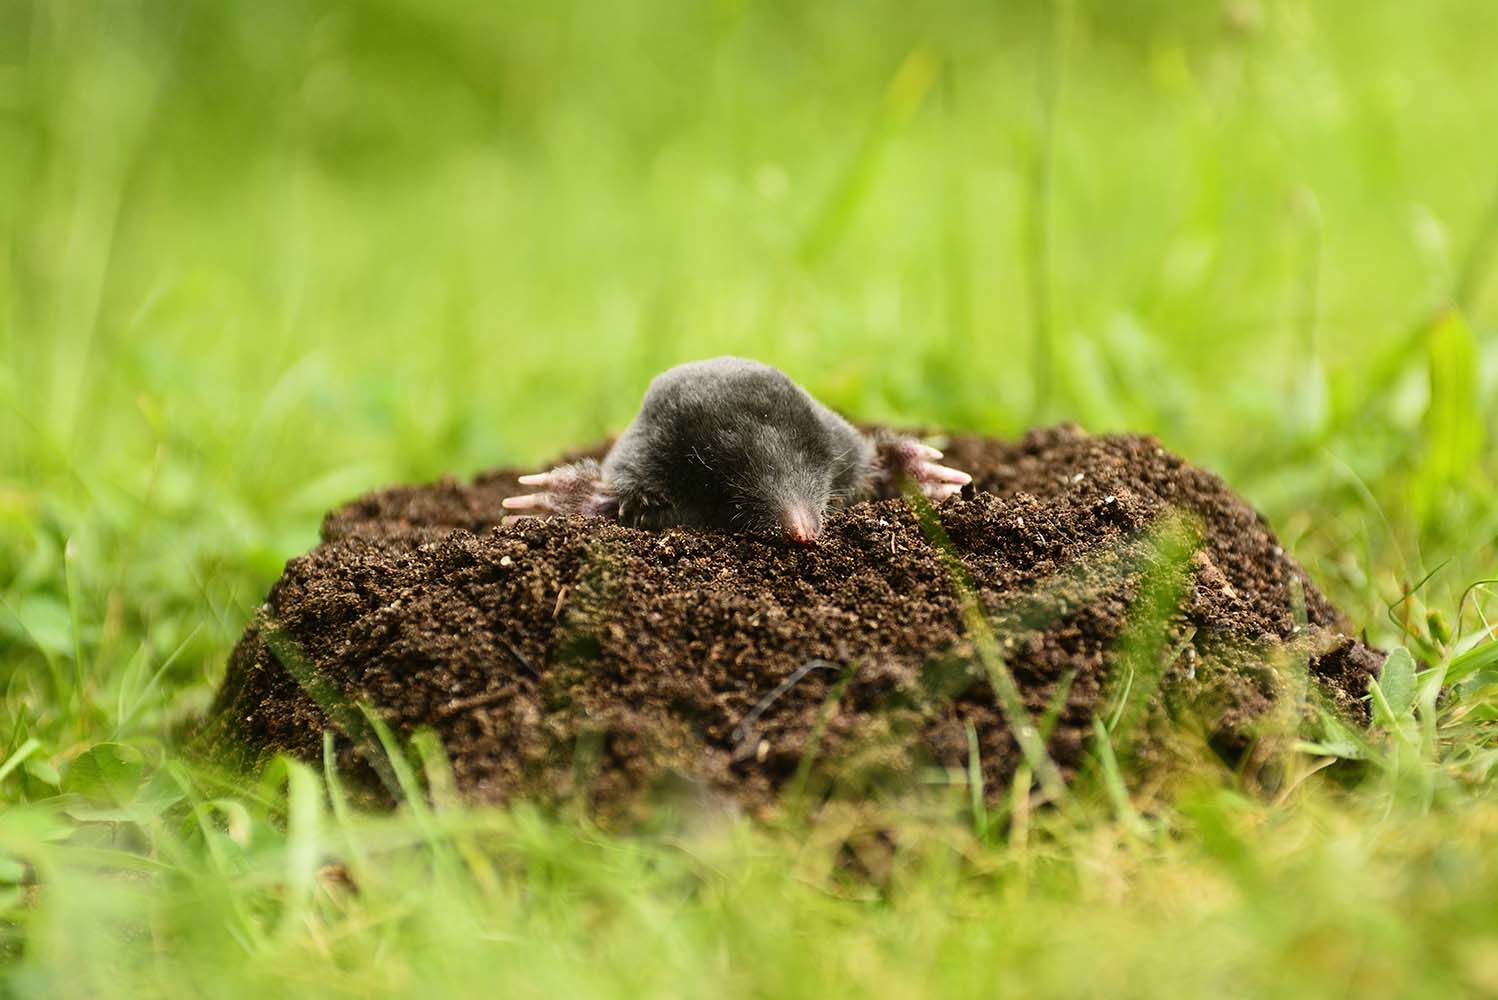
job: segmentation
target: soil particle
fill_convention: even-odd
[[[956,435],[944,447],[950,463],[973,474],[974,484],[938,510],[957,570],[902,499],[874,501],[829,516],[821,545],[805,549],[771,536],[635,530],[594,518],[527,519],[501,527],[501,498],[518,490],[513,470],[373,493],[328,514],[320,547],[292,561],[233,655],[203,737],[256,757],[277,749],[316,759],[330,727],[350,773],[370,773],[351,703],[364,700],[401,736],[427,726],[442,738],[460,788],[476,799],[582,803],[602,813],[628,812],[665,787],[688,787],[760,814],[814,761],[821,790],[855,797],[906,787],[941,769],[966,769],[975,735],[986,789],[1003,795],[1021,757],[963,618],[965,591],[983,610],[1024,703],[1034,718],[1054,717],[1046,747],[1064,774],[1074,773],[1089,749],[1094,715],[1128,689],[1147,714],[1133,758],[1143,759],[1154,735],[1190,717],[1216,751],[1231,757],[1248,747],[1306,665],[1314,699],[1361,721],[1367,682],[1383,657],[1349,635],[1349,626],[1279,545],[1264,520],[1215,477],[1138,436],[1095,437],[1063,427],[1036,431],[1017,442]],[[1130,632],[1158,593],[1177,597],[1162,607],[1167,640],[1129,664],[1154,664],[1159,686],[1113,676],[1138,637]],[[1189,531],[1197,543],[1172,563],[1169,532]]]

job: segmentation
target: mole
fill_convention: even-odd
[[[937,463],[942,452],[914,438],[885,432],[865,435],[777,369],[754,360],[722,357],[678,365],[652,379],[638,413],[601,462],[590,458],[519,478],[520,484],[540,488],[535,492],[503,499],[503,507],[514,511],[605,516],[629,526],[653,530],[676,526],[706,530],[779,532],[802,546],[818,542],[826,512],[862,500],[898,495],[907,483],[936,504],[959,492],[972,479],[967,473]]]

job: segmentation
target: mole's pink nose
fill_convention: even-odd
[[[797,543],[803,545],[815,544],[819,534],[818,520],[810,510],[804,507],[794,506],[785,509],[782,515],[782,523],[787,536]]]

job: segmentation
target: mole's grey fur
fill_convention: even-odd
[[[719,530],[781,530],[797,542],[812,543],[819,536],[825,511],[873,496],[879,486],[894,486],[907,475],[935,502],[955,494],[971,477],[933,462],[941,453],[909,437],[864,435],[778,370],[758,362],[729,356],[679,365],[653,379],[638,413],[600,464],[587,460],[519,479],[524,484],[543,487],[543,492],[505,499],[508,509],[610,515],[627,525],[653,530],[673,526]]]
[[[639,412],[603,462],[603,477],[617,498],[620,522],[650,529],[674,525],[714,529],[780,529],[786,510],[801,510],[813,518],[813,531],[820,528],[821,512],[866,495],[876,459],[875,444],[777,369],[735,356],[681,364],[652,380]]]

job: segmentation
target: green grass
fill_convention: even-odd
[[[446,0],[0,1],[0,970],[14,995],[992,995],[1435,995],[1498,992],[1497,654],[1486,644],[1498,567],[1494,400],[1498,385],[1498,90],[1490,85],[1498,9],[1480,3],[1098,0],[973,4],[719,2],[493,5]],[[1202,767],[1167,790],[1138,787],[1115,768],[1063,814],[1004,791],[995,810],[966,787],[937,788],[894,820],[877,805],[781,823],[606,834],[582,818],[459,806],[430,747],[407,804],[391,816],[354,812],[320,770],[289,764],[260,779],[221,780],[192,768],[171,735],[208,704],[231,646],[286,559],[312,545],[323,510],[373,485],[542,459],[626,422],[649,375],[672,362],[730,351],[774,362],[847,413],[1008,434],[1045,420],[1145,431],[1224,476],[1264,511],[1285,544],[1377,643],[1410,649],[1374,696],[1376,727],[1281,751],[1282,776]],[[1365,760],[1320,771],[1327,750]]]

